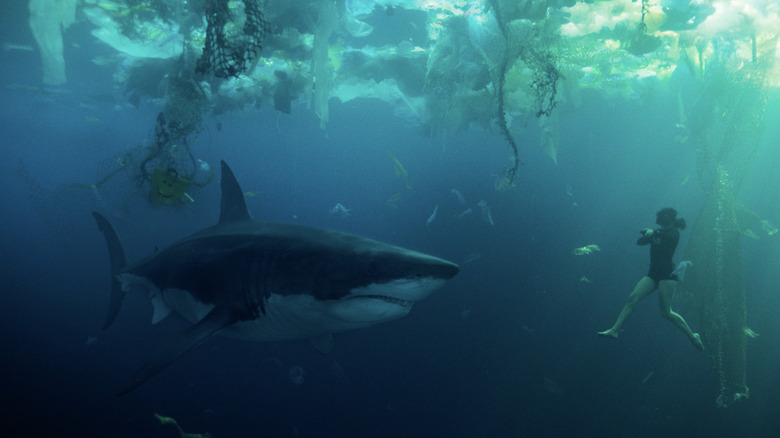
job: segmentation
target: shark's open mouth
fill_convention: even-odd
[[[404,307],[411,307],[414,302],[412,301],[405,300],[398,298],[380,295],[358,295],[349,299],[363,299],[367,298],[370,299],[375,299],[394,304]]]

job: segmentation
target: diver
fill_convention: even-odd
[[[670,321],[685,334],[697,349],[703,350],[704,346],[698,333],[694,333],[682,317],[671,309],[678,278],[674,273],[675,267],[672,260],[679,238],[679,230],[684,229],[686,225],[685,220],[677,217],[677,211],[672,208],[665,208],[657,212],[657,218],[656,223],[662,227],[656,230],[646,229],[639,232],[643,235],[636,241],[638,245],[650,245],[650,266],[648,274],[639,281],[629,296],[626,303],[613,326],[606,331],[598,332],[599,336],[617,338],[622,327],[633,312],[636,304],[657,289],[659,293],[659,300],[662,316]]]

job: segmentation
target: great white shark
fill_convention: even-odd
[[[332,334],[397,319],[408,314],[414,303],[424,298],[458,273],[459,266],[440,258],[362,237],[330,230],[290,224],[256,221],[250,216],[242,190],[232,171],[223,161],[221,165],[221,210],[218,224],[184,238],[140,261],[130,264],[115,230],[106,218],[98,213],[92,213],[107,243],[111,268],[111,294],[109,310],[104,329],[109,327],[119,312],[123,298],[132,285],[140,285],[148,289],[154,310],[153,323],[161,320],[173,310],[194,324],[186,330],[171,337],[158,348],[147,363],[133,373],[119,390],[119,396],[132,391],[189,350],[216,334],[254,341],[272,341],[306,339],[325,344]]]

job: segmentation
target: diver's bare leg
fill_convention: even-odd
[[[652,293],[655,289],[655,282],[647,276],[644,276],[637,284],[629,296],[614,325],[610,329],[597,333],[601,336],[617,338],[620,330],[626,321],[632,314],[637,303]]]
[[[705,349],[699,334],[692,331],[682,316],[673,311],[671,307],[676,289],[677,281],[673,280],[664,280],[659,283],[659,303],[662,316],[671,322],[685,334],[696,348],[700,350]]]

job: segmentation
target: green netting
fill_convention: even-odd
[[[733,189],[728,173],[723,166],[719,166],[711,188],[703,207],[696,220],[684,258],[694,261],[695,269],[691,269],[685,279],[687,288],[693,293],[694,302],[699,312],[702,335],[713,364],[718,373],[721,387],[717,402],[719,406],[726,406],[750,394],[746,382],[746,338],[745,334],[746,320],[745,297],[742,272],[741,247],[742,234],[736,216]]]
[[[702,335],[713,365],[718,374],[721,388],[716,403],[723,408],[749,395],[746,372],[746,341],[748,334],[742,264],[742,240],[745,234],[755,237],[747,228],[760,221],[759,217],[741,204],[737,196],[739,185],[760,144],[766,103],[764,80],[773,63],[771,56],[765,56],[758,62],[746,66],[735,72],[710,72],[697,105],[692,112],[691,134],[698,153],[698,180],[707,193],[703,206],[695,222],[684,258],[693,261],[695,268],[690,270],[685,280],[685,289],[691,293],[693,305],[697,308]]]
[[[262,41],[269,31],[270,25],[265,20],[259,4],[256,0],[243,0],[239,2],[230,2],[226,0],[212,0],[205,3],[206,20],[208,24],[203,51],[196,68],[197,72],[202,74],[211,73],[220,78],[236,77],[246,72],[259,55],[262,49]]]

